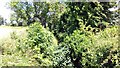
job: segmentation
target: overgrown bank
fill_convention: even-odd
[[[28,28],[25,32],[25,33],[20,36],[19,36],[15,33],[16,32],[12,33],[11,38],[10,37],[11,42],[6,44],[1,44],[5,46],[5,47],[2,46],[4,53],[3,51],[4,56],[9,55],[13,55],[12,58],[16,58],[16,60],[12,64],[12,60],[8,59],[8,60],[4,58],[4,63],[2,64],[11,65],[16,65],[14,66],[21,65],[25,65],[48,66],[56,66],[54,67],[70,66],[79,68],[82,67],[84,68],[89,67],[115,67],[120,65],[120,47],[118,43],[120,34],[119,33],[119,25],[117,25],[119,18],[118,13],[119,15],[119,10],[115,12],[111,12],[107,9],[111,7],[116,4],[115,3],[107,2],[73,2],[61,3],[57,2],[53,3],[46,2],[40,3],[42,2],[36,2],[32,3],[26,2],[11,2],[10,7],[16,12],[13,15],[12,19],[13,21],[17,21],[16,25],[21,26],[28,26]],[[10,44],[11,46],[7,51],[7,48]],[[14,46],[13,50],[10,48]],[[23,62],[24,63],[19,63],[19,61]],[[12,21],[11,25],[12,24],[15,26]],[[13,57],[16,56],[18,57]],[[19,58],[22,57],[24,58]]]
[[[21,37],[16,35],[17,34],[12,35],[11,39],[9,39],[2,44],[3,52],[3,58],[2,56],[3,63],[1,64],[6,65],[25,66],[37,65],[44,66],[66,66],[85,67],[89,67],[93,66],[102,67],[110,67],[119,66],[120,64],[120,47],[118,44],[119,40],[118,39],[119,34],[118,31],[118,26],[114,26],[110,28],[107,28],[103,31],[101,31],[95,35],[94,33],[89,31],[85,31],[82,29],[75,30],[71,35],[67,36],[63,39],[64,41],[60,43],[57,42],[57,40],[53,34],[46,29],[42,27],[39,23],[35,23],[29,27],[27,31],[27,35],[25,36],[22,35]]]

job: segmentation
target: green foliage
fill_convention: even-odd
[[[118,34],[117,30],[118,32],[118,27],[111,27],[113,28],[109,28],[104,31],[101,32],[97,35],[91,35],[93,34],[87,31],[77,30],[76,30],[69,36],[65,36],[67,37],[63,40],[65,41],[61,43],[58,49],[58,52],[55,53],[58,55],[56,58],[56,59],[58,63],[59,64],[55,64],[58,65],[63,66],[63,65],[67,66],[65,65],[71,65],[71,64],[76,67],[89,67],[93,66],[102,67],[102,66],[104,67],[108,67],[113,66],[111,67],[118,66],[119,64],[119,62],[118,62],[120,58],[119,57],[120,53],[119,55],[119,46],[117,40]],[[62,59],[59,59],[60,57]],[[57,57],[59,56],[59,58]]]
[[[11,36],[12,40],[16,40],[18,41],[15,50],[19,53],[14,55],[16,55],[20,54],[24,57],[30,57],[30,59],[34,59],[38,62],[40,66],[48,66],[52,65],[57,67],[58,66],[73,66],[78,68],[85,67],[94,67],[92,66],[101,67],[112,67],[119,66],[120,64],[120,47],[118,44],[118,37],[119,35],[118,30],[118,26],[114,26],[109,28],[109,23],[111,23],[113,18],[112,14],[114,13],[108,11],[108,8],[113,7],[114,3],[107,2],[109,3],[101,2],[69,2],[63,3],[55,2],[57,3],[43,2],[32,2],[34,3],[28,2],[12,2],[10,3],[11,9],[15,11],[15,13],[11,19],[11,20],[16,21],[17,21],[18,25],[30,25],[27,30],[27,36],[21,39],[18,39],[18,37],[15,33],[11,34]],[[101,29],[98,25],[99,23],[103,23],[108,27],[104,27],[107,29],[100,30],[100,31],[96,33],[95,34],[93,30]],[[12,54],[12,52],[6,51],[8,52],[4,52],[4,54]],[[4,51],[7,50],[6,48]]]
[[[29,25],[34,22],[40,22],[42,26],[43,25],[44,27],[48,27],[47,26],[51,28],[52,30],[54,25],[55,27],[55,23],[58,22],[58,19],[64,10],[64,4],[57,2],[53,3],[45,2],[12,2],[8,5],[10,5],[10,7],[15,13],[10,16],[12,16],[11,19],[11,24],[14,20],[15,21],[19,24],[21,23],[23,25]]]
[[[97,26],[99,22],[105,22],[103,21],[107,22],[111,21],[108,19],[113,17],[109,15],[113,14],[109,12],[108,9],[109,8],[114,4],[112,3],[113,4],[109,3],[99,2],[101,3],[97,2],[69,2],[65,4],[67,4],[66,10],[68,10],[61,16],[59,26],[59,31],[62,32],[66,32],[71,33],[76,29],[80,28],[82,26],[79,24],[85,24],[83,25],[88,26],[90,25],[91,27],[95,27]]]
[[[74,30],[81,28],[82,28],[82,27],[84,24],[86,28],[88,26],[94,28],[96,28],[97,27],[99,23],[109,24],[112,21],[110,21],[113,17],[112,15],[113,13],[109,11],[108,12],[108,8],[112,7],[114,4],[115,3],[111,3],[97,2],[65,2],[67,3],[62,3],[66,5],[64,8],[65,9],[63,13],[60,15],[61,16],[56,19],[59,20],[49,24],[51,25],[49,26],[48,26],[50,30],[50,31],[54,32],[54,34],[57,38],[59,42],[63,42],[63,38],[65,38],[65,36],[72,34]]]
[[[8,32],[10,30],[14,30],[12,31],[14,32],[10,33],[10,37],[6,35],[6,38],[1,39],[0,37],[0,48],[1,54],[0,55],[2,59],[1,58],[2,62],[3,63],[0,63],[1,66],[31,66],[38,65],[38,64],[35,59],[31,58],[32,57],[28,55],[30,55],[30,51],[28,49],[27,53],[24,53],[24,54],[20,51],[18,49],[18,40],[21,40],[22,42],[23,44],[23,42],[26,37],[26,30],[25,32],[26,28],[27,27],[8,27],[2,26],[4,27],[0,27],[1,28],[6,28],[4,29],[8,28]],[[22,46],[21,48],[23,48]]]
[[[37,23],[32,24],[27,31],[28,31],[28,34],[25,46],[29,47],[33,50],[34,54],[34,56],[33,56],[40,64],[41,65],[47,65],[45,64],[50,65],[52,64],[53,54],[54,56],[53,52],[57,46],[57,41],[53,34],[44,28],[41,24],[37,22]]]
[[[104,41],[103,44],[100,45],[103,45],[104,44],[105,45],[107,46],[103,48],[107,48],[109,46],[110,48],[105,51],[108,51],[108,53],[106,53],[106,55],[104,55],[104,58],[106,56],[107,58],[104,59],[103,62],[101,63],[103,66],[108,66],[109,67],[109,66],[119,66],[120,65],[119,60],[120,59],[119,56],[120,56],[119,50],[120,51],[120,47],[119,47],[119,39],[118,38],[119,38],[119,26],[114,26],[114,27],[112,27],[111,29],[107,29],[104,32],[101,32],[100,38],[102,38],[103,40],[106,39],[106,43]],[[103,54],[106,52],[103,52]],[[106,55],[107,55],[107,56]]]

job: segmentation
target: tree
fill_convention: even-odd
[[[1,15],[0,17],[0,25],[3,25],[4,23],[4,19]]]
[[[15,18],[17,16],[16,20],[19,24],[19,21],[23,20],[22,21],[22,22],[26,22],[26,25],[29,25],[34,22],[37,21],[41,22],[41,24],[45,27],[51,27],[50,23],[52,23],[57,20],[54,20],[58,18],[57,15],[58,17],[60,12],[61,14],[61,11],[59,11],[62,6],[63,8],[62,3],[57,3],[59,2],[55,3],[43,2],[12,2],[10,3],[10,7],[15,13]]]
[[[32,15],[32,13],[29,13],[32,12],[32,8],[30,7],[31,5],[30,3],[27,2],[12,2],[10,3],[10,7],[14,11],[14,14],[12,14],[12,19],[11,19],[11,22],[13,20],[16,21],[18,24],[22,22],[22,25],[27,25],[29,21],[30,22],[32,20],[30,19],[31,17],[30,15]],[[31,9],[30,8],[31,8]]]
[[[98,24],[101,23],[107,24],[111,23],[111,19],[113,18],[112,14],[114,14],[107,9],[111,7],[115,4],[114,3],[104,2],[69,2],[65,3],[66,5],[66,10],[60,17],[59,21],[55,27],[56,28],[58,29],[54,31],[56,36],[59,40],[59,42],[63,41],[63,37],[64,37],[68,34],[69,36],[72,32],[73,34],[73,31],[82,27],[82,25],[85,25],[85,27],[89,26],[93,28],[97,28]]]

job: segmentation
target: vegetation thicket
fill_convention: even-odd
[[[18,59],[21,55],[24,58],[20,61],[24,62],[29,65],[44,66],[53,66],[57,67],[70,66],[79,68],[82,67],[84,68],[89,67],[107,67],[111,68],[115,67],[120,66],[120,52],[119,39],[118,39],[120,35],[119,32],[119,27],[118,23],[119,17],[118,15],[120,11],[119,10],[115,12],[110,12],[108,9],[116,5],[115,4],[114,2],[57,2],[53,3],[49,2],[11,2],[9,5],[11,9],[15,12],[12,16],[11,19],[11,25],[22,26],[28,26],[28,27],[25,32],[24,30],[25,36],[22,37],[22,38],[17,35],[14,32],[11,38],[11,39],[15,41],[14,45],[10,44],[15,47],[16,48],[12,48],[16,51],[8,51],[4,52],[4,56],[11,55],[18,55]],[[3,64],[7,62],[12,62],[4,58],[3,57],[4,62]],[[9,65],[18,65],[15,63],[11,64],[6,64]],[[14,24],[15,20],[17,23]],[[25,58],[25,57],[29,57],[30,58]],[[28,63],[25,61],[29,61]],[[22,60],[27,59],[24,61]],[[4,46],[3,49],[5,49]],[[10,53],[5,53],[8,52]]]

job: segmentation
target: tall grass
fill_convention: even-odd
[[[36,61],[27,56],[23,56],[22,53],[20,53],[17,49],[18,44],[18,40],[22,40],[22,39],[26,38],[27,33],[26,32],[27,27],[15,27],[1,26],[0,28],[6,28],[11,29],[14,31],[10,32],[10,36],[8,37],[7,35],[6,38],[0,38],[0,49],[1,47],[0,51],[2,51],[1,55],[0,56],[1,60],[2,58],[1,62],[3,63],[0,63],[0,66],[14,66],[12,65],[19,66],[29,66],[34,65],[32,66],[37,65],[37,62],[34,62]]]

